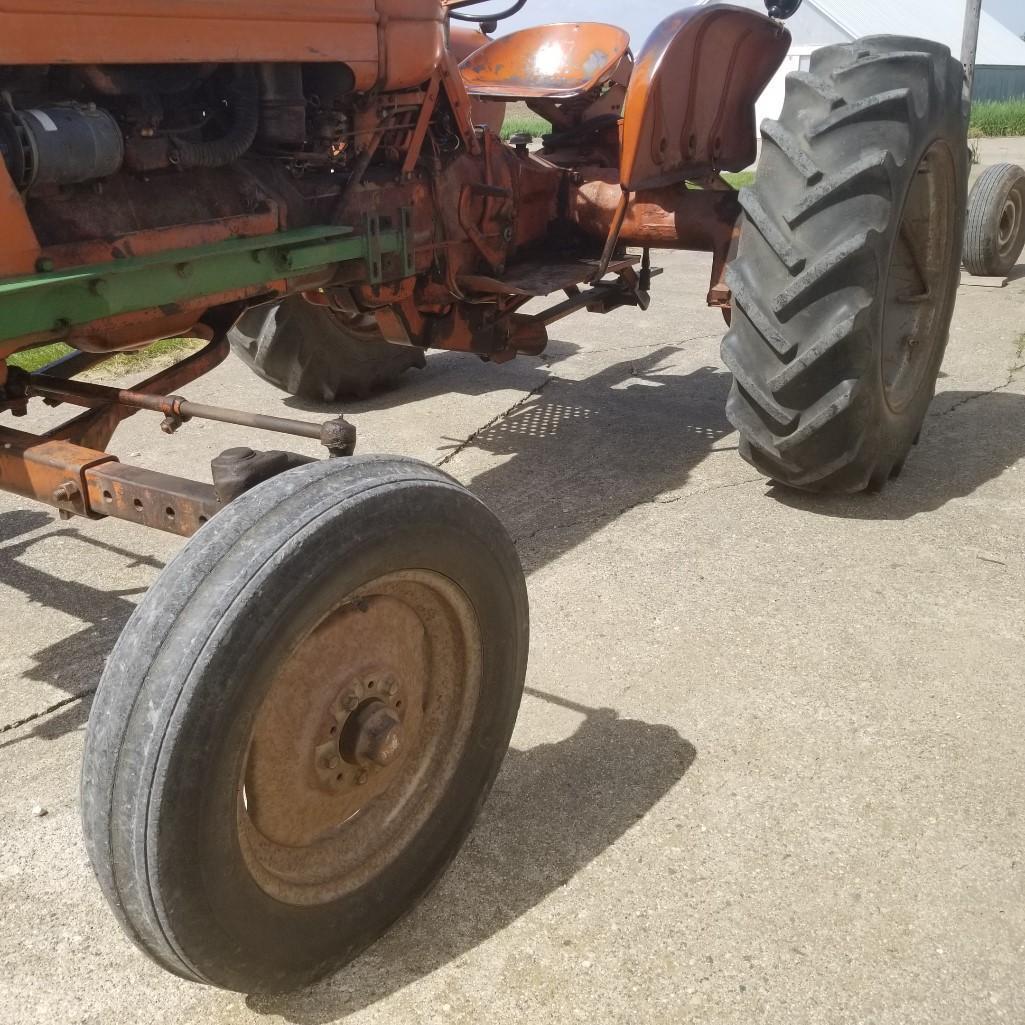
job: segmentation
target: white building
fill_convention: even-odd
[[[910,35],[935,39],[948,45],[955,56],[960,56],[967,0],[806,0],[788,24],[795,42],[783,74],[770,86],[758,110],[768,115],[777,115],[782,103],[784,73],[806,66],[808,56],[816,47],[876,34]],[[1002,20],[985,11],[982,16],[975,99],[1003,99],[1025,96],[1025,44],[1009,26],[1025,28],[1025,0],[983,0]],[[621,25],[631,33],[634,52],[638,53],[648,35],[664,17],[690,4],[706,4],[713,0],[634,0],[633,4],[615,0],[530,0],[523,11],[501,25],[500,34],[550,21],[602,21]],[[727,0],[764,13],[764,0]],[[497,0],[491,10],[508,6]]]
[[[782,107],[785,75],[794,70],[807,70],[810,54],[820,46],[851,41],[859,37],[882,34],[905,35],[932,39],[946,44],[955,56],[961,56],[966,0],[805,0],[798,11],[787,23],[794,42],[784,67],[766,90],[759,104],[759,117],[776,117]],[[1025,42],[987,13],[983,11],[977,60],[975,95],[977,100],[1025,97]],[[734,3],[765,13],[764,0],[730,0]],[[702,6],[713,0],[699,0]]]

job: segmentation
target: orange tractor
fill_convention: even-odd
[[[498,22],[524,4],[493,14],[466,0],[0,0],[0,409],[21,418],[39,401],[83,410],[50,431],[0,428],[0,487],[74,517],[117,517],[191,538],[136,610],[110,657],[91,713],[81,786],[85,835],[100,885],[129,937],[155,961],[184,978],[243,991],[292,988],[357,955],[429,889],[465,839],[506,752],[521,696],[528,651],[528,600],[518,556],[501,524],[476,498],[439,470],[402,458],[354,457],[355,431],[343,418],[320,424],[190,402],[176,391],[236,350],[263,375],[291,390],[329,397],[374,388],[437,349],[461,350],[497,364],[545,349],[548,326],[573,312],[650,306],[653,248],[709,252],[709,302],[732,322],[722,352],[735,381],[728,407],[746,458],[783,486],[844,493],[879,488],[899,470],[921,428],[946,344],[960,262],[967,169],[965,69],[941,45],[885,36],[820,50],[808,71],[790,76],[781,118],[764,122],[756,184],[738,194],[721,176],[757,160],[755,101],[787,55],[793,0],[768,3],[768,14],[718,3],[670,15],[635,52],[625,32],[604,24],[559,24],[489,40],[465,23]],[[320,440],[328,458],[316,462],[285,451],[230,450],[214,460],[210,484],[121,463],[107,448],[120,421],[140,411],[156,412],[168,434],[202,418]],[[104,356],[179,334],[207,338],[206,347],[129,390],[76,379]],[[506,101],[522,101],[553,124],[540,149],[495,132]],[[36,374],[6,364],[17,351],[61,340],[76,351]]]

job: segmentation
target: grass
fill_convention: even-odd
[[[750,171],[735,173],[723,173],[722,177],[737,190],[748,187],[754,183],[755,179],[755,172]]]
[[[158,362],[180,353],[186,354],[197,349],[204,343],[196,339],[175,338],[159,341],[138,352],[114,354],[98,366],[104,376],[128,376],[146,369]],[[8,363],[28,372],[35,372],[52,362],[75,351],[65,344],[58,343],[22,351],[8,358]]]
[[[508,139],[512,134],[528,133],[538,139],[543,135],[550,133],[552,127],[550,123],[534,113],[523,103],[516,103],[508,106],[505,120],[501,132],[502,139]]]
[[[975,138],[1018,136],[1025,136],[1025,97],[1016,100],[983,102],[974,103],[972,111],[970,129],[970,135]]]
[[[8,364],[19,368],[27,372],[34,372],[74,351],[69,346],[59,343],[26,350],[15,354],[7,359]]]

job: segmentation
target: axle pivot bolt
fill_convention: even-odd
[[[79,491],[77,484],[71,480],[58,486],[53,493],[53,500],[57,503],[67,503],[72,502]]]

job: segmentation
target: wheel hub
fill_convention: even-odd
[[[402,722],[396,712],[382,701],[375,700],[368,703],[354,713],[350,722],[351,729],[344,731],[341,747],[342,756],[346,761],[365,766],[374,765],[385,769],[397,758],[402,748]]]
[[[1019,237],[1023,215],[1022,197],[1018,191],[1014,191],[1008,198],[1001,216],[998,232],[998,249],[1001,256],[1008,254]]]
[[[364,786],[371,780],[371,774],[397,764],[407,747],[405,718],[401,710],[406,703],[405,690],[394,676],[384,671],[378,671],[351,682],[342,689],[330,708],[312,753],[315,772],[321,787],[331,792],[342,791],[353,785]]]
[[[933,356],[942,336],[936,329],[950,300],[948,287],[953,259],[953,212],[955,204],[956,176],[952,157],[944,143],[936,143],[927,151],[918,167],[905,203],[886,290],[886,313],[884,318],[881,366],[885,398],[893,413],[900,413],[913,402],[932,366]]]
[[[414,831],[451,775],[472,717],[479,677],[474,618],[457,588],[432,574],[408,571],[381,579],[349,599],[314,630],[277,671],[254,723],[240,795],[239,832],[244,856],[259,885],[274,898],[294,904],[319,904],[346,892],[401,847],[400,834]]]

